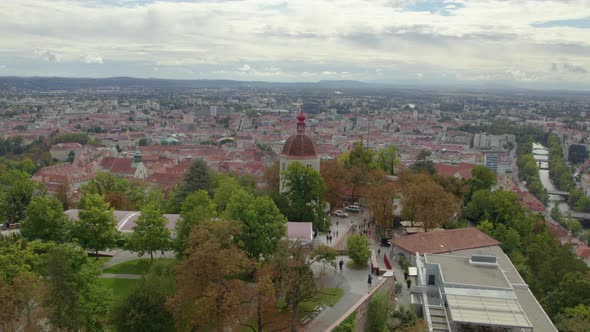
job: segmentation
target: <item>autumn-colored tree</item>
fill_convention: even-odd
[[[346,183],[348,183],[351,188],[351,200],[354,202],[359,194],[367,184],[369,177],[369,168],[366,164],[360,163],[354,163],[351,167],[347,169],[346,176]]]
[[[275,284],[277,285],[281,296],[291,311],[291,317],[289,325],[290,332],[296,332],[298,329],[298,323],[299,305],[304,302],[313,299],[320,291],[315,282],[308,258],[311,251],[299,242],[289,244],[283,241],[279,246],[272,261],[273,266],[276,272]]]
[[[381,183],[370,187],[367,191],[368,206],[371,213],[374,218],[375,224],[379,226],[377,230],[381,234],[386,229],[392,225],[393,221],[395,206],[393,202],[396,192],[395,185],[389,181],[384,181]]]
[[[279,192],[280,188],[280,166],[278,160],[266,169],[264,174],[264,178],[266,185],[265,190],[270,193],[271,192]]]
[[[40,320],[44,317],[43,312],[43,308],[39,305],[43,296],[44,288],[42,281],[38,276],[30,272],[26,271],[17,275],[12,282],[8,282],[7,280],[0,278],[0,306],[3,310],[0,310],[0,331],[17,331],[21,330],[28,331],[34,331],[40,329]]]
[[[433,180],[441,186],[442,186],[445,191],[451,193],[455,196],[459,203],[463,203],[468,194],[470,190],[468,183],[462,178],[437,174],[433,175]]]
[[[204,221],[193,227],[187,242],[186,257],[181,261],[178,271],[177,281],[178,289],[175,295],[167,301],[167,307],[174,317],[178,331],[189,331],[207,328],[213,328],[220,332],[235,327],[236,322],[243,316],[245,309],[242,303],[247,299],[248,286],[237,276],[249,273],[253,266],[252,262],[237,240],[240,236],[240,226],[238,222],[224,221]]]
[[[347,179],[345,167],[336,160],[321,160],[320,173],[326,185],[326,191],[324,197],[325,201],[329,203],[331,207],[337,207],[342,206],[343,202],[342,196],[348,186],[346,180]]]
[[[274,330],[283,323],[282,316],[280,312],[281,309],[276,306],[276,294],[277,290],[273,281],[275,274],[274,267],[270,264],[258,264],[254,273],[254,284],[249,286],[253,289],[249,293],[247,302],[255,310],[252,310],[256,318],[256,325],[252,324],[250,319],[251,315],[246,315],[247,320],[240,323],[244,326],[252,330],[260,332],[267,329]]]
[[[452,218],[458,211],[457,202],[455,198],[452,194],[447,192],[438,184],[431,180],[429,181],[424,181],[411,184],[403,193],[402,206],[402,215],[405,220],[422,223],[425,231],[438,227],[442,227],[450,223]]]

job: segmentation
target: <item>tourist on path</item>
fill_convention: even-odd
[[[343,263],[343,259],[341,259],[339,263],[340,271],[342,271],[344,262]]]

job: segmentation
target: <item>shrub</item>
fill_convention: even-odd
[[[357,266],[365,266],[371,254],[369,247],[368,240],[364,237],[358,234],[354,234],[349,237],[347,241],[347,245],[346,250],[348,256],[354,261]]]
[[[390,304],[388,296],[386,292],[381,292],[374,294],[369,303],[368,310],[368,314],[367,319],[368,327],[367,331],[372,332],[383,332],[387,330],[389,314],[390,310]]]

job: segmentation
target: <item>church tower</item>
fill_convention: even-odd
[[[312,168],[319,173],[320,171],[320,156],[316,144],[305,132],[306,123],[305,122],[306,117],[301,108],[301,110],[297,117],[297,125],[296,123],[297,132],[289,137],[284,144],[282,152],[279,157],[280,165],[280,192],[284,193],[288,191],[288,188],[284,185],[283,172],[286,171],[291,163],[297,162],[304,166]]]

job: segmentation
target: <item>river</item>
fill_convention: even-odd
[[[539,170],[540,175],[540,179],[544,187],[548,190],[554,190],[556,189],[549,176],[548,163],[548,149],[542,145],[537,143],[533,143],[533,153],[534,157],[537,162],[541,162],[541,168],[546,168]],[[556,195],[549,195],[549,202],[547,208],[549,212],[553,208],[554,202],[558,202],[561,213],[565,215],[570,211],[569,207],[564,197]]]

